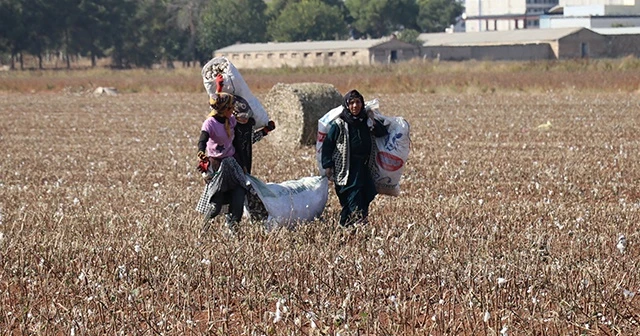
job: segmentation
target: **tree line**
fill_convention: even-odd
[[[136,67],[148,68],[162,62],[171,68],[175,62],[201,65],[211,57],[213,51],[235,43],[254,43],[271,41],[288,42],[311,40],[334,40],[352,38],[378,38],[397,32],[399,38],[414,43],[420,32],[441,32],[454,23],[464,10],[459,0],[214,0],[0,0],[0,62],[24,70],[23,55],[31,55],[38,59],[38,68],[43,68],[43,62],[48,56],[62,57],[68,69],[76,56],[89,58],[94,68],[99,58],[110,58],[112,67],[121,69]]]

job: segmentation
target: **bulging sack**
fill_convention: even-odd
[[[375,166],[377,170],[372,171],[372,176],[374,180],[378,193],[393,196],[400,196],[400,182],[410,150],[410,127],[407,121],[401,117],[388,117],[381,114],[379,110],[379,103],[376,98],[367,104],[367,107],[374,112],[374,118],[380,120],[387,129],[389,134],[385,137],[375,138],[377,149]]]
[[[210,96],[215,94],[216,88],[215,78],[220,73],[224,79],[222,91],[228,93],[240,96],[246,100],[253,112],[253,117],[256,122],[255,129],[267,126],[269,119],[268,114],[260,102],[253,94],[237,69],[226,57],[215,57],[205,64],[202,70],[203,83],[206,90]]]
[[[281,226],[286,227],[292,227],[297,223],[307,221],[311,221],[320,217],[326,205],[328,197],[328,181],[326,177],[317,176],[309,177],[277,183],[266,183],[255,177],[247,174],[247,179],[255,192],[262,202],[268,213],[265,225],[268,230]],[[253,209],[247,209],[249,213]]]
[[[379,108],[379,103],[378,99],[365,102],[365,110],[373,112],[374,118],[382,122],[389,132],[388,136],[375,138],[378,151],[376,153],[375,164],[371,172],[378,193],[393,196],[400,196],[400,182],[410,150],[410,127],[407,121],[401,117],[388,117],[381,114]],[[318,122],[318,130],[316,146],[316,157],[320,175],[324,177],[324,169],[322,168],[321,155],[323,142],[328,132],[330,123],[338,117],[344,107],[338,106],[325,114]]]

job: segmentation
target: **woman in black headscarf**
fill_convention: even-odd
[[[357,223],[366,223],[370,204],[377,193],[371,174],[370,166],[375,165],[375,154],[377,150],[374,137],[386,136],[388,132],[382,123],[369,115],[365,108],[363,96],[356,90],[350,90],[343,99],[343,110],[340,116],[330,123],[328,132],[322,147],[322,165],[328,178],[334,181],[336,193],[342,207],[340,218],[340,226],[350,226]]]

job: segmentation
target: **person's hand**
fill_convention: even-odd
[[[222,92],[222,89],[224,84],[224,80],[222,75],[221,74],[217,74],[215,82],[216,82],[216,93]]]
[[[329,180],[333,180],[333,169],[331,168],[326,168],[325,171],[325,175]]]
[[[199,151],[197,154],[198,159],[201,161],[207,161],[207,157],[205,153],[203,151]]]
[[[269,132],[273,131],[276,127],[275,122],[273,120],[269,120],[269,121],[267,125],[263,127],[264,134],[267,135]]]
[[[273,120],[269,120],[268,124],[265,127],[270,131],[274,130],[276,128],[276,124],[275,123]]]

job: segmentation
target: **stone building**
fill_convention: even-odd
[[[267,68],[290,67],[334,66],[383,64],[409,60],[420,56],[418,46],[401,41],[395,38],[385,38],[381,39],[318,41],[276,43],[246,43],[232,45],[216,50],[213,55],[217,57],[222,56],[226,57],[238,68]]]
[[[421,50],[422,58],[427,59],[452,60],[528,60],[551,59],[591,58],[611,57],[610,48],[607,37],[585,28],[560,28],[552,29],[470,32],[464,33],[442,33],[420,34],[419,39],[424,42]]]

